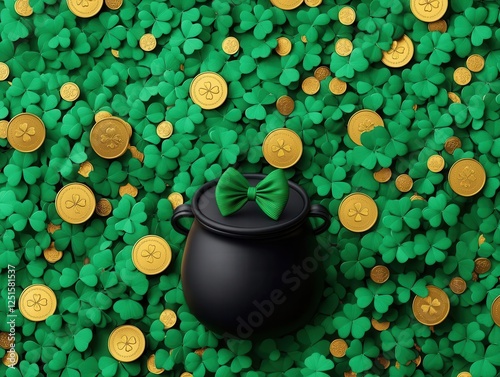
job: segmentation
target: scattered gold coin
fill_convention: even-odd
[[[383,54],[382,61],[386,66],[394,68],[399,68],[404,66],[411,61],[414,53],[414,48],[413,43],[409,37],[403,34],[403,37],[393,42],[389,51],[384,51]]]
[[[465,372],[461,372],[456,376],[459,377],[472,377],[471,373],[464,371]]]
[[[334,357],[341,358],[345,356],[348,346],[344,339],[336,339],[331,342],[330,347],[330,352]]]
[[[153,354],[149,356],[147,360],[147,367],[149,372],[154,374],[158,375],[164,372],[164,369],[162,368],[157,368],[155,362],[155,355]]]
[[[293,111],[295,107],[295,105],[294,101],[290,96],[284,95],[277,99],[276,105],[278,112],[283,115],[286,116],[290,115]]]
[[[5,332],[0,332],[0,347],[6,350],[11,348],[11,340],[9,340],[10,336],[9,333]]]
[[[132,254],[132,259],[133,263],[138,270],[147,275],[154,275],[162,272],[167,268],[171,261],[172,257],[171,249],[168,243],[161,237],[154,235],[149,235],[143,237],[137,241],[133,247]]]
[[[384,183],[388,182],[391,178],[392,176],[392,172],[390,168],[382,168],[382,169],[378,171],[373,173],[373,176],[376,181],[380,183]]]
[[[422,360],[422,359],[421,355],[418,355],[416,359],[413,360],[413,363],[415,363],[417,367],[421,364]]]
[[[357,377],[357,373],[356,373],[352,371],[345,371],[344,373],[344,377]]]
[[[412,201],[417,200],[426,201],[424,200],[426,199],[421,196],[417,194],[415,194],[409,199]]]
[[[0,62],[0,81],[3,81],[7,79],[10,73],[10,70],[8,65],[2,62]]]
[[[131,325],[123,325],[114,329],[111,333],[108,339],[108,349],[112,357],[121,362],[130,362],[139,358],[145,350],[145,339],[144,335],[139,328]]]
[[[380,322],[372,318],[371,323],[373,328],[378,331],[382,331],[387,330],[390,326],[390,322],[384,321],[386,322]]]
[[[481,234],[478,239],[478,246],[481,246],[486,240],[483,234]]]
[[[52,234],[58,230],[62,229],[61,228],[61,225],[56,225],[51,222],[49,222],[49,224],[47,226],[47,232],[50,234]]]
[[[485,61],[483,57],[482,56],[477,54],[472,54],[474,55],[469,56],[467,60],[466,61],[466,65],[468,69],[472,72],[478,72],[482,71],[485,65]]]
[[[322,0],[305,0],[305,4],[310,7],[317,7],[322,4]]]
[[[28,17],[32,15],[33,14],[33,10],[31,6],[30,5],[28,0],[16,0],[15,5],[14,3],[14,8],[17,14],[23,17]]]
[[[408,192],[412,189],[413,185],[413,180],[409,175],[405,174],[401,174],[396,178],[395,183],[397,189],[402,192]]]
[[[88,178],[90,174],[94,169],[93,165],[88,161],[83,161],[85,162],[81,163],[78,171],[79,172],[77,173],[86,178]]]
[[[307,38],[304,34],[304,36],[301,36],[301,40],[303,43],[307,43]]]
[[[156,39],[153,34],[147,33],[142,36],[139,41],[139,45],[142,50],[146,52],[153,51],[156,47],[157,43]]]
[[[223,104],[227,97],[228,93],[228,87],[226,82],[223,77],[216,73],[212,72],[205,72],[198,75],[192,80],[189,91],[192,99],[195,104],[199,105],[202,109],[209,110],[217,108]]]
[[[481,191],[485,184],[486,180],[486,174],[482,165],[476,160],[468,158],[464,158],[455,162],[449,171],[448,179],[451,189],[460,196],[469,197],[474,195]]]
[[[113,159],[122,156],[126,151],[129,145],[130,133],[131,132],[130,125],[121,119],[116,117],[108,117],[96,122],[90,133],[90,144],[97,155],[106,159]]]
[[[197,355],[201,357],[205,351],[206,349],[206,347],[200,349],[198,349],[194,351]]]
[[[174,209],[184,203],[183,195],[177,192],[172,192],[167,198],[170,202],[172,204],[172,208]]]
[[[315,77],[320,81],[322,81],[331,75],[331,72],[329,68],[325,66],[321,66],[315,69],[314,76]]]
[[[410,7],[411,11],[415,16],[418,19],[425,22],[432,22],[440,20],[446,12],[448,7],[448,0],[438,0],[430,2],[428,1],[414,0],[410,0]]]
[[[312,76],[311,77],[307,77],[302,83],[302,89],[305,93],[309,95],[313,95],[317,93],[320,89],[320,82],[316,77]]]
[[[17,352],[15,351],[10,351],[10,350],[6,352],[2,359],[2,363],[6,366],[9,367],[13,367],[18,364],[19,358],[19,356]]]
[[[83,18],[88,18],[93,16],[97,14],[101,9],[103,5],[104,1],[102,0],[89,1],[73,0],[67,0],[67,4],[70,11],[77,16]]]
[[[115,58],[119,58],[120,56],[120,54],[118,50],[112,49],[111,48],[111,53]]]
[[[57,305],[57,300],[55,295],[51,288],[41,284],[35,284],[29,286],[23,290],[19,298],[19,309],[22,315],[27,319],[34,322],[44,321],[55,312]]]
[[[353,8],[352,8],[348,6],[344,6],[339,12],[339,21],[344,25],[349,26],[347,25],[352,25],[355,21],[356,17],[356,13]]]
[[[478,274],[482,274],[488,272],[491,268],[491,262],[489,259],[482,257],[480,258],[475,259],[474,264],[475,264],[474,271]]]
[[[329,90],[335,95],[341,95],[345,93],[347,89],[347,83],[335,77],[330,81],[329,86]]]
[[[462,85],[463,86],[469,84],[472,78],[472,75],[470,70],[465,67],[458,67],[454,72],[453,76],[454,80],[458,85]]]
[[[112,117],[112,114],[107,111],[100,111],[96,113],[94,117],[96,123],[103,119],[107,118]]]
[[[377,360],[384,368],[385,369],[389,368],[390,364],[390,361],[381,356],[380,355],[377,359]]]
[[[0,120],[0,138],[5,139],[7,138],[7,133],[9,122],[5,120]]]
[[[97,202],[96,207],[96,214],[100,216],[106,216],[110,215],[113,209],[112,205],[109,201],[108,199],[102,198]]]
[[[192,377],[194,376],[190,373],[188,372],[184,372],[179,376],[182,377]]]
[[[374,200],[366,194],[360,193],[352,193],[344,198],[340,204],[338,211],[340,221],[345,228],[353,232],[364,232],[368,230],[376,223],[378,216],[378,209]]]
[[[129,183],[127,183],[127,184],[120,187],[119,189],[119,193],[122,198],[125,195],[129,195],[135,198],[138,194],[138,189],[134,186]]]
[[[445,166],[445,162],[444,158],[440,155],[431,155],[427,161],[427,166],[430,171],[433,172],[437,173],[442,171],[443,170]]]
[[[450,136],[445,142],[444,147],[447,153],[451,154],[455,153],[454,152],[457,148],[461,148],[462,144],[460,139],[459,138],[455,136]]]
[[[165,309],[160,315],[160,320],[164,325],[164,329],[169,329],[176,325],[177,320],[177,316],[175,312],[174,311],[169,309]]]
[[[262,148],[264,157],[269,164],[274,167],[284,169],[288,168],[296,164],[300,159],[302,155],[303,149],[302,139],[292,130],[285,128],[278,128],[269,133],[264,140]]]
[[[345,38],[341,38],[336,42],[335,46],[335,50],[338,55],[343,56],[349,56],[353,50],[353,45],[351,41],[349,39]]]
[[[63,252],[56,249],[54,243],[55,242],[51,242],[50,246],[43,251],[44,258],[50,263],[55,263],[60,260],[61,260],[63,256]]]
[[[286,10],[290,10],[294,9],[298,7],[302,4],[304,0],[271,0],[271,3],[275,6],[281,9]]]
[[[46,129],[42,120],[36,115],[28,113],[22,113],[15,116],[10,120],[7,131],[7,139],[13,148],[21,152],[32,152],[38,149],[44,143],[46,135]]]
[[[281,56],[285,56],[289,54],[291,52],[292,46],[291,42],[288,38],[284,37],[280,37],[278,38],[277,39],[277,46],[275,49],[276,53]]]
[[[160,138],[165,139],[170,138],[173,133],[173,126],[171,122],[169,121],[163,121],[157,126],[156,131],[157,134]]]
[[[240,47],[240,44],[237,38],[233,37],[226,37],[222,43],[222,48],[225,53],[229,55],[233,55],[237,53]]]
[[[373,282],[380,284],[385,283],[389,278],[390,277],[390,273],[389,269],[385,266],[381,265],[377,265],[372,268],[370,272],[370,277]]]
[[[63,84],[60,89],[60,94],[62,98],[63,99],[70,102],[77,100],[80,95],[80,91],[79,86],[72,82],[68,82],[64,84]]]
[[[112,10],[117,10],[122,6],[123,2],[123,0],[105,0],[105,3],[108,8]]]
[[[384,126],[384,122],[382,118],[374,111],[366,109],[358,111],[351,116],[348,122],[347,129],[348,134],[351,139],[354,143],[358,145],[362,145],[361,140],[361,134],[365,132],[370,131],[377,126]]]
[[[493,302],[491,308],[491,315],[494,322],[497,326],[500,326],[500,296],[497,296]]]
[[[95,195],[89,187],[81,183],[70,183],[61,188],[57,194],[55,200],[55,207],[58,214],[63,220],[71,224],[80,224],[85,222],[93,215],[96,205]]]
[[[452,92],[448,92],[448,98],[454,103],[461,103],[461,99],[460,98],[457,94]]]
[[[464,293],[467,287],[465,280],[460,277],[455,277],[450,281],[449,286],[453,293],[457,294],[461,294]]]
[[[428,30],[432,32],[433,31],[438,31],[442,33],[445,33],[447,30],[447,23],[445,20],[441,19],[441,20],[434,21],[429,23],[428,26]]]
[[[429,293],[427,297],[415,296],[413,301],[412,308],[415,318],[421,323],[428,326],[438,325],[445,320],[449,313],[450,307],[450,302],[446,293],[439,288],[428,284],[427,288]]]
[[[144,160],[144,153],[140,152],[135,146],[130,146],[130,144],[128,148],[131,153],[132,157],[137,159],[141,162],[145,161]]]

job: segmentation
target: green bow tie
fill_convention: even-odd
[[[249,201],[255,201],[264,213],[274,220],[278,220],[287,203],[289,195],[289,189],[288,182],[282,170],[276,170],[271,173],[254,187],[250,187],[249,183],[243,175],[233,168],[229,168],[222,175],[216,187],[215,194],[216,201],[220,211],[223,216],[227,216],[239,210]]]

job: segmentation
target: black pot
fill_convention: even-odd
[[[319,247],[315,237],[329,227],[330,215],[324,207],[316,204],[311,206],[308,196],[302,188],[289,181],[290,195],[287,204],[278,222],[266,216],[254,201],[250,201],[236,213],[226,217],[222,217],[215,200],[215,188],[217,181],[210,181],[196,192],[191,204],[177,207],[172,218],[172,225],[176,231],[188,235],[184,251],[181,274],[183,289],[187,305],[198,320],[211,330],[229,337],[245,338],[278,337],[304,326],[315,313],[323,292],[324,271],[321,263],[329,257],[329,251]],[[252,187],[266,176],[249,173],[246,177]],[[180,218],[195,217],[190,231],[180,223]],[[313,229],[308,217],[318,217],[324,220],[317,229]]]

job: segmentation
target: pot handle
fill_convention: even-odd
[[[174,211],[174,213],[171,220],[173,228],[179,233],[186,235],[188,235],[189,231],[189,229],[188,229],[180,223],[180,219],[187,217],[194,217],[192,210],[191,205],[187,204],[182,204],[177,207]]]
[[[309,216],[321,218],[323,222],[318,228],[314,229],[314,235],[318,235],[322,233],[328,229],[331,223],[331,216],[327,209],[323,206],[319,204],[312,204],[309,212]]]

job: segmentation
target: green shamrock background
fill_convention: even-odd
[[[489,314],[492,302],[500,293],[500,229],[499,225],[500,147],[500,40],[499,1],[450,0],[447,32],[432,32],[411,13],[408,0],[326,0],[316,9],[304,4],[292,11],[282,11],[266,0],[125,0],[119,11],[104,9],[92,19],[80,19],[69,11],[65,0],[30,0],[34,15],[22,18],[14,11],[14,0],[0,1],[0,60],[10,67],[10,77],[0,84],[0,119],[8,120],[23,111],[38,115],[46,124],[47,136],[42,148],[29,154],[12,150],[5,138],[0,141],[0,330],[7,331],[7,264],[16,266],[16,298],[29,284],[42,283],[54,289],[59,303],[55,314],[42,322],[29,322],[16,310],[16,349],[21,359],[15,369],[0,364],[0,376],[146,376],[146,358],[153,353],[165,376],[177,376],[186,371],[197,377],[300,377],[342,376],[351,370],[359,376],[453,376],[469,370],[473,377],[500,376],[500,331]],[[166,196],[179,191],[188,202],[199,187],[232,166],[245,173],[272,171],[262,155],[262,142],[267,133],[282,126],[294,130],[304,142],[304,152],[299,164],[285,171],[288,178],[304,187],[313,202],[325,205],[333,216],[328,234],[318,238],[325,248],[338,245],[325,265],[327,283],[318,313],[306,327],[284,338],[259,341],[224,339],[209,331],[191,315],[184,301],[179,275],[185,237],[173,231],[170,220],[174,211]],[[96,112],[105,110],[129,122],[134,130],[130,143],[145,155],[143,163],[129,152],[114,161],[96,156],[88,141]],[[96,216],[81,226],[62,222],[53,205],[58,189],[71,182],[84,182],[101,198],[108,198],[115,209],[107,219]],[[172,245],[173,261],[164,275],[145,277],[131,262],[132,244],[146,234],[159,234]],[[337,213],[341,199],[351,192],[363,192],[376,199],[380,219],[371,231],[359,235],[342,228]],[[109,331],[125,322],[139,327],[147,338],[146,352],[138,361],[119,364],[106,350]],[[481,193],[470,199],[455,195],[447,181],[447,169],[464,156],[479,160],[486,170],[487,182]],[[230,86],[226,104],[215,110],[203,110],[188,96],[192,77],[205,70],[220,73]],[[443,289],[452,301],[449,317],[433,329],[416,322],[410,306],[415,295],[426,296],[429,283]],[[362,135],[360,147],[347,137],[346,124],[352,113],[363,108],[376,110],[386,124]],[[347,93],[335,97],[327,88],[332,76],[322,81],[320,91],[311,97],[302,92],[300,83],[322,64],[330,67],[333,75],[348,83]],[[416,46],[413,60],[404,68],[390,69],[381,63],[382,53],[406,33]],[[487,65],[463,88],[454,82],[453,73],[473,53],[484,56]],[[382,285],[369,280],[369,270],[378,263],[388,265],[392,277]],[[81,88],[80,98],[73,103],[60,99],[59,88],[70,80]],[[295,100],[295,110],[286,118],[276,110],[275,101],[286,93]],[[338,21],[339,9],[347,3],[357,11],[356,23],[346,27]],[[342,337],[349,345],[346,356],[337,359],[328,353],[331,340]],[[355,47],[349,57],[338,56],[333,46],[338,38],[349,38]],[[415,180],[412,192],[400,193],[393,180],[405,172]],[[235,36],[242,46],[235,56],[226,55],[220,46],[227,36]],[[47,263],[42,254],[52,241],[65,255],[55,264]],[[493,267],[473,281],[474,258],[488,257]],[[179,321],[167,331],[158,317],[166,307],[176,311]],[[290,54],[281,58],[274,50],[279,36],[287,36],[294,46]],[[156,133],[156,126],[165,119],[175,124],[173,136],[162,141]],[[427,158],[440,153],[447,163],[439,174],[428,171]],[[147,54],[137,44],[144,33],[152,33],[159,43]],[[459,276],[467,282],[467,290],[459,296],[447,288],[451,278]],[[388,183],[378,183],[372,175],[382,167],[390,167],[394,175]],[[450,155],[444,149],[445,140],[453,135],[460,137],[463,146]],[[138,189],[137,197],[119,196],[119,187],[129,183]],[[371,326],[371,318],[392,323],[387,331],[377,331]],[[78,173],[81,162],[90,161],[94,168],[87,179]],[[462,103],[451,103],[447,92],[457,93]],[[49,223],[62,226],[52,234],[47,231]],[[380,356],[391,362],[387,370],[379,361]],[[426,200],[409,200],[415,192]],[[477,245],[481,233],[487,242]]]

